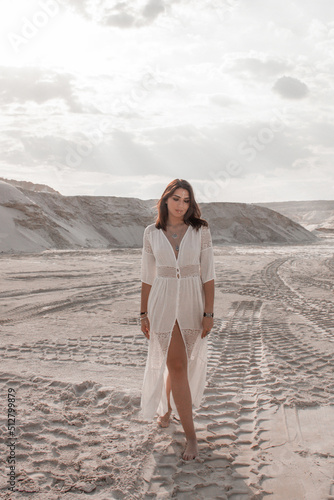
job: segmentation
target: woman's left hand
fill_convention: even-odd
[[[201,336],[201,338],[205,338],[206,337],[213,327],[214,322],[213,318],[209,317],[203,317],[202,325],[203,329]]]

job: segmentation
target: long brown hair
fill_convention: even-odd
[[[155,228],[166,230],[168,216],[167,199],[173,195],[178,188],[183,188],[189,192],[189,206],[184,218],[185,223],[192,226],[198,230],[202,226],[208,226],[207,220],[201,219],[201,211],[195,199],[193,189],[189,182],[183,179],[175,179],[168,184],[168,185],[165,189],[160,199],[157,204],[158,213],[155,224]]]

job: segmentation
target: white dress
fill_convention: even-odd
[[[141,406],[143,418],[151,421],[157,412],[160,416],[166,413],[168,408],[166,393],[166,382],[168,371],[166,364],[168,350],[173,328],[177,320],[186,347],[188,376],[193,406],[198,407],[201,401],[206,381],[207,357],[207,337],[201,338],[204,307],[204,294],[203,283],[215,278],[212,241],[209,227],[202,226],[197,230],[189,225],[181,241],[177,259],[171,244],[162,229],[157,229],[153,223],[145,229],[143,241],[141,281],[152,286],[149,296],[147,310],[150,323],[150,338],[148,342],[148,353],[142,389]],[[171,407],[176,411],[175,404],[171,393]]]

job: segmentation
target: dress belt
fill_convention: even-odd
[[[184,278],[196,276],[200,276],[200,265],[187,265],[185,266],[176,267],[170,266],[157,266],[157,276],[165,278]]]

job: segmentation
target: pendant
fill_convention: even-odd
[[[176,239],[178,236],[175,232],[173,235],[172,233],[172,238]]]
[[[175,249],[177,250],[175,251],[179,251],[179,245],[176,245]]]

